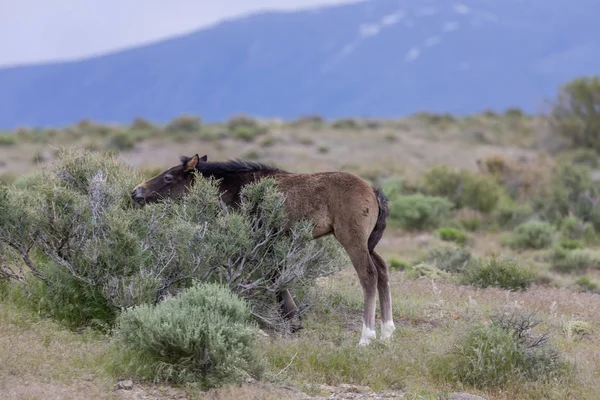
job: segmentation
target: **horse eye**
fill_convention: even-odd
[[[164,178],[165,182],[169,183],[173,180],[173,176],[169,174],[167,176],[166,174]]]

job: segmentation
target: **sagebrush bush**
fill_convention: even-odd
[[[493,176],[489,176],[473,174],[467,171],[456,171],[444,165],[439,166],[435,166],[423,174],[423,188],[425,193],[429,195],[444,197],[452,201],[457,208],[467,207],[485,213],[489,213],[496,207],[498,200],[503,195],[503,190]]]
[[[196,133],[200,132],[202,128],[202,122],[200,118],[195,116],[189,115],[182,115],[175,118],[165,126],[165,131],[170,134],[181,133],[189,134]]]
[[[572,216],[568,216],[561,221],[560,225],[560,229],[563,236],[568,239],[573,240],[582,240],[586,242],[593,242],[596,238],[596,233],[594,227],[591,223],[583,221],[576,217]]]
[[[558,272],[569,273],[581,273],[593,268],[597,268],[600,264],[600,260],[595,255],[584,249],[576,249],[570,250],[560,247],[555,247],[550,254],[551,268]]]
[[[544,221],[528,221],[516,227],[512,237],[509,242],[510,246],[514,248],[519,248],[542,249],[550,247],[555,241],[557,239],[558,233],[556,229],[551,223]]]
[[[533,198],[534,209],[544,220],[560,222],[564,218],[572,216],[582,221],[592,224],[597,231],[600,227],[600,184],[592,180],[590,168],[569,164],[559,164],[553,171],[547,188]]]
[[[446,241],[457,243],[462,245],[466,244],[469,237],[464,231],[455,228],[449,227],[443,227],[438,230],[438,234],[441,240]]]
[[[432,280],[449,280],[452,276],[447,272],[437,268],[433,265],[425,263],[419,263],[412,266],[406,270],[406,277],[409,279],[418,279],[423,277]]]
[[[535,271],[527,267],[520,266],[513,260],[508,258],[495,256],[480,258],[471,263],[465,271],[465,278],[466,282],[474,286],[483,288],[492,287],[497,287],[514,290],[524,290],[530,287],[535,280],[537,275]]]
[[[562,85],[560,89],[554,106],[548,118],[555,133],[567,139],[573,147],[591,148],[600,153],[600,116],[597,111],[600,106],[600,77],[595,76],[575,79]]]
[[[480,389],[501,388],[515,383],[520,380],[546,380],[560,378],[567,370],[567,366],[558,352],[551,344],[546,333],[537,335],[532,331],[540,322],[531,314],[514,313],[507,315],[494,315],[491,325],[477,324],[469,328],[464,335],[457,338],[452,349],[442,356],[432,358],[431,375],[440,380],[451,383],[458,383]]]
[[[105,145],[106,149],[113,150],[120,150],[118,151],[126,150],[130,150],[134,148],[137,141],[137,137],[130,131],[117,131],[109,136],[107,140]]]
[[[17,136],[13,134],[7,133],[0,133],[0,146],[10,146],[16,144],[17,140]]]
[[[580,276],[575,282],[575,284],[582,288],[585,291],[594,292],[598,292],[598,284],[587,276]]]
[[[566,239],[560,242],[560,247],[561,247],[566,250],[583,249],[584,247],[582,243],[578,240],[570,239]]]
[[[503,198],[503,200],[499,202],[498,206],[493,214],[493,218],[501,229],[511,229],[519,225],[528,221],[533,216],[533,209],[528,203],[518,203],[508,198]]]
[[[255,138],[268,132],[268,130],[253,118],[243,115],[238,115],[229,119],[227,123],[227,128],[230,134],[233,138],[249,142],[252,142]]]
[[[444,198],[424,195],[420,194],[414,194],[412,195],[402,195],[390,202],[390,220],[406,230],[420,230],[435,229],[444,223],[449,217],[453,203]]]
[[[463,271],[471,259],[471,253],[466,249],[462,247],[443,247],[432,249],[428,252],[424,260],[425,263],[433,265],[441,270],[454,273]]]
[[[188,286],[195,280],[223,282],[249,302],[256,317],[274,327],[286,325],[279,318],[275,294],[279,288],[287,288],[300,297],[317,277],[340,268],[344,259],[341,247],[331,239],[312,241],[312,226],[307,222],[297,223],[288,234],[280,229],[283,223],[283,200],[273,181],[268,179],[245,187],[242,193],[243,204],[237,212],[221,208],[216,182],[199,179],[188,195],[180,201],[166,201],[141,207],[133,204],[130,196],[131,190],[142,178],[110,156],[98,156],[82,151],[61,156],[51,169],[34,174],[25,189],[0,187],[0,242],[20,257],[50,294],[42,295],[46,300],[75,299],[80,310],[103,310],[91,316],[81,312],[81,324],[94,319],[109,325],[119,310],[140,304],[157,302],[163,297]],[[53,315],[67,315],[69,304],[54,303],[52,310],[63,304],[67,309]],[[43,257],[32,257],[39,252]]]
[[[389,269],[392,270],[396,270],[403,271],[408,269],[411,267],[411,263],[408,262],[404,260],[400,259],[396,257],[392,257],[392,258],[388,260]]]
[[[119,316],[114,335],[118,343],[120,354],[115,362],[124,368],[144,378],[159,381],[167,381],[179,383],[192,383],[199,382],[202,388],[210,388],[237,381],[248,375],[256,377],[262,372],[262,363],[255,348],[258,330],[252,320],[251,311],[246,303],[225,286],[204,283],[195,285],[172,297],[168,297],[156,305],[143,304],[126,310]]]
[[[462,196],[462,202],[465,206],[484,213],[489,213],[493,211],[498,203],[499,199],[503,194],[503,190],[502,188],[493,177],[481,175],[465,175],[464,190]]]
[[[454,213],[454,219],[458,222],[460,226],[466,230],[473,232],[477,231],[482,226],[483,220],[481,213],[475,210],[466,208],[458,210]]]

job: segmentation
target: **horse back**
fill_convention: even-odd
[[[347,172],[319,172],[300,174],[283,174],[276,176],[278,189],[284,194],[286,213],[291,222],[306,219],[312,220],[315,225],[314,236],[318,237],[333,233],[336,228],[353,229],[360,230],[369,235],[376,223],[379,210],[378,203],[374,189],[364,180],[358,176]]]

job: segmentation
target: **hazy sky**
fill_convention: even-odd
[[[146,42],[180,33],[184,33],[204,25],[213,23],[221,19],[260,10],[269,9],[288,10],[330,4],[348,3],[353,0],[0,0],[0,65],[8,65],[60,59],[71,59]]]

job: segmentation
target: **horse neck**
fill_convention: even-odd
[[[226,174],[206,173],[200,170],[198,171],[206,178],[213,178],[216,180],[220,180],[219,186],[219,190],[226,204],[234,206],[240,199],[240,195],[241,191],[244,186],[257,181],[263,178],[274,176],[285,172],[258,171],[254,171],[231,174]]]

